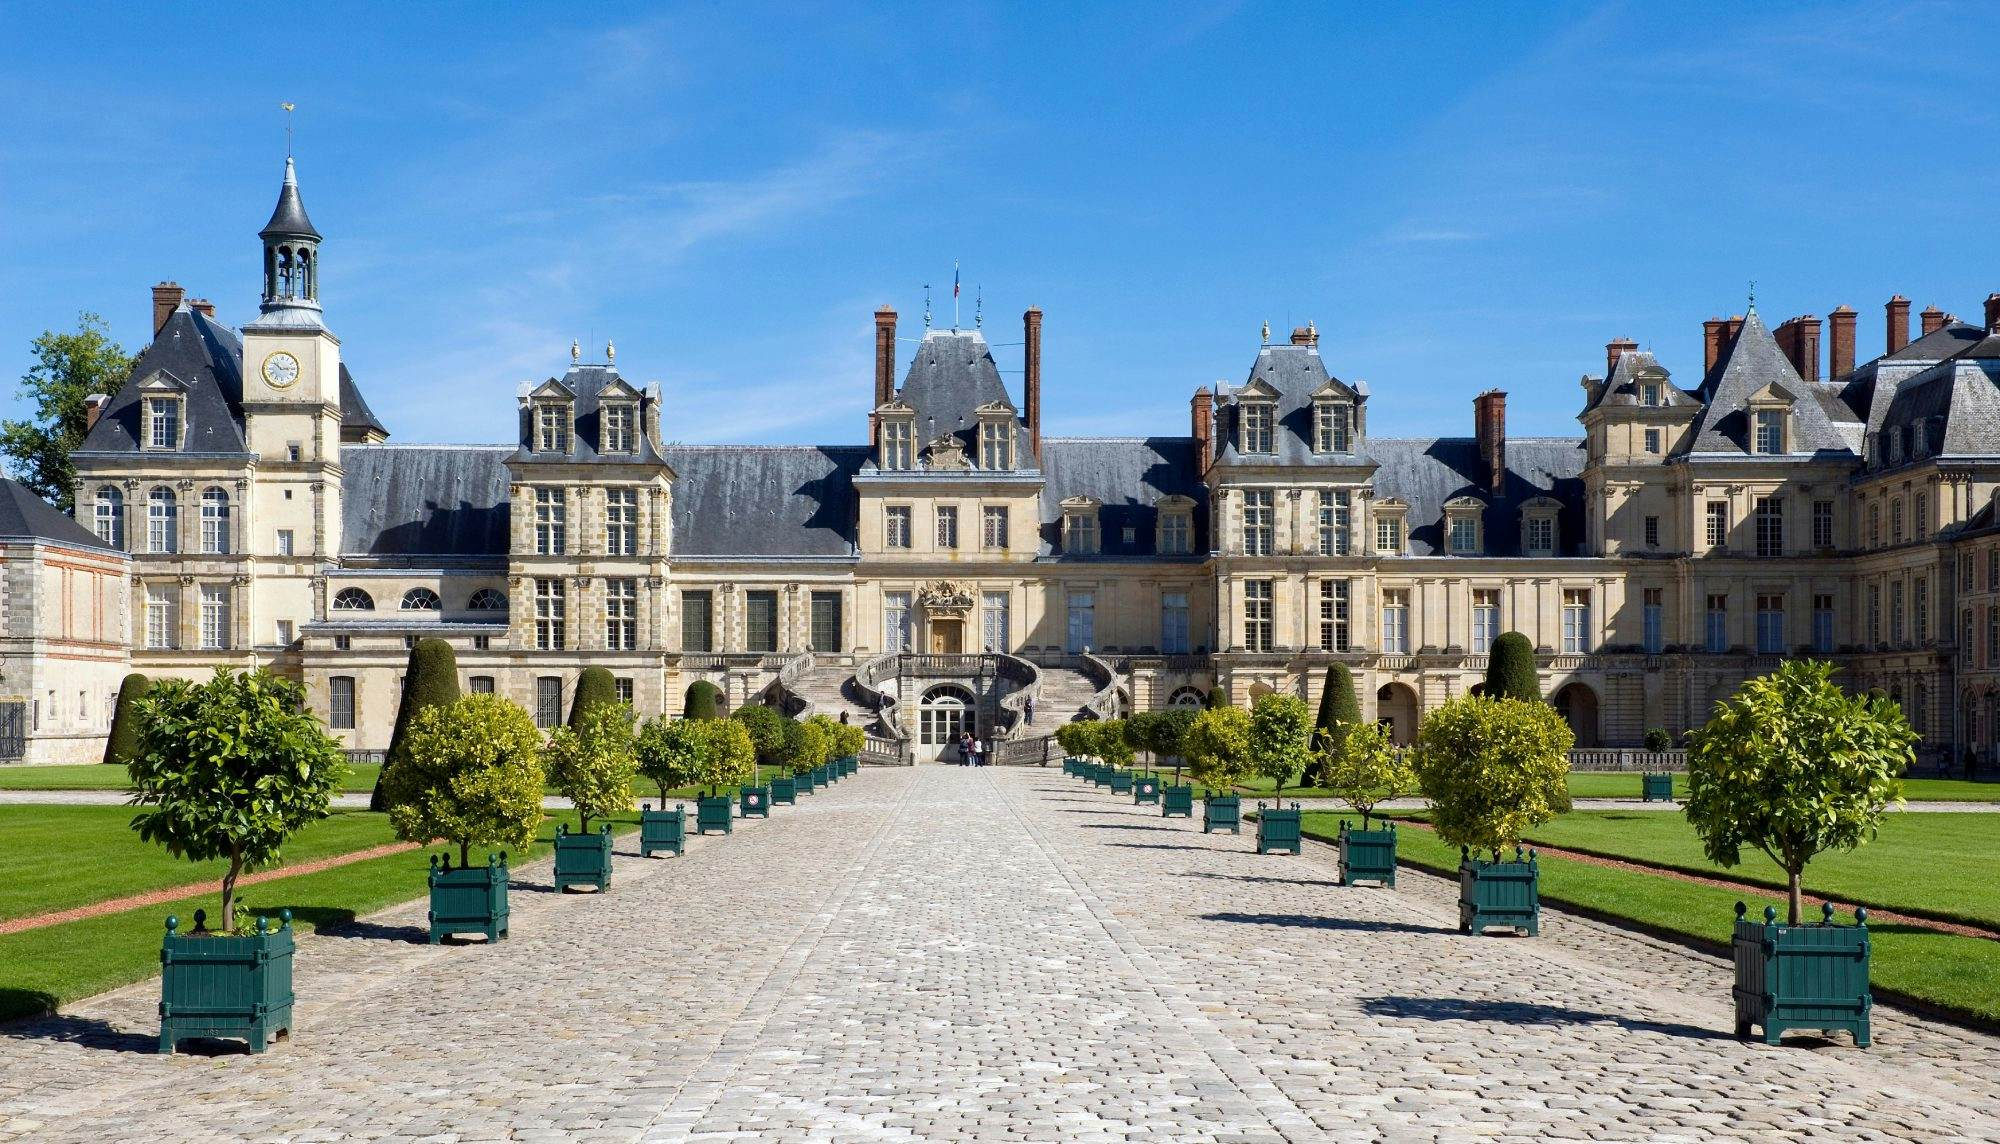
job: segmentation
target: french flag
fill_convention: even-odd
[[[954,279],[953,296],[955,300],[959,298],[960,294],[960,282],[959,267],[955,260],[954,269]]]

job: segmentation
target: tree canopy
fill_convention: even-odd
[[[1224,706],[1199,712],[1184,737],[1184,755],[1195,778],[1206,786],[1220,788],[1227,795],[1248,771],[1250,748],[1250,715],[1239,708]]]
[[[1311,744],[1313,728],[1311,713],[1305,701],[1295,696],[1273,692],[1259,697],[1253,705],[1250,717],[1248,765],[1253,773],[1275,781],[1275,797],[1281,798],[1283,787],[1297,777],[1312,760]]]
[[[36,362],[22,378],[17,396],[34,404],[33,418],[0,422],[0,451],[10,462],[6,467],[20,483],[65,512],[74,513],[75,469],[69,458],[87,433],[88,412],[85,401],[91,394],[117,395],[131,371],[133,361],[109,335],[109,328],[100,316],[89,312],[79,314],[77,328],[71,332],[45,331],[30,344]]]
[[[388,749],[371,795],[370,810],[387,810],[386,775],[408,755],[407,734],[417,712],[427,707],[444,706],[456,701],[460,695],[455,653],[449,641],[427,637],[416,641],[410,650],[396,719]]]
[[[830,744],[822,724],[813,720],[801,721],[783,719],[779,762],[788,767],[794,775],[804,773],[824,764],[829,757]]]
[[[1393,744],[1389,729],[1382,725],[1356,722],[1323,748],[1325,759],[1321,769],[1325,786],[1362,815],[1364,831],[1376,805],[1415,789],[1418,781],[1406,758]]]
[[[1533,644],[1523,633],[1510,631],[1497,636],[1490,650],[1488,666],[1482,693],[1489,698],[1509,698],[1533,702],[1542,700]]]
[[[572,803],[579,815],[578,829],[587,833],[591,818],[609,818],[632,810],[634,802],[631,785],[638,763],[634,739],[634,715],[628,705],[615,701],[595,703],[583,708],[573,726],[554,729],[544,752],[546,776]]]
[[[749,735],[755,758],[755,767],[788,765],[789,759],[786,751],[787,725],[792,722],[773,708],[759,704],[748,704],[731,713],[730,720],[742,726]]]
[[[1575,740],[1570,726],[1546,703],[1480,695],[1451,699],[1422,721],[1412,763],[1423,794],[1431,801],[1431,821],[1439,837],[1452,845],[1496,851],[1515,845],[1527,830],[1570,810],[1567,754]]]
[[[709,787],[711,797],[716,796],[723,787],[738,785],[754,776],[756,765],[756,752],[748,731],[741,722],[731,719],[690,721],[705,739],[700,756],[701,763],[697,781]]]
[[[647,721],[640,729],[634,743],[639,772],[658,785],[662,810],[669,789],[694,785],[701,780],[703,769],[703,754],[711,738],[701,726],[704,720],[670,720],[663,716]]]
[[[1124,735],[1130,746],[1150,752],[1156,767],[1161,757],[1175,758],[1175,781],[1177,785],[1184,760],[1184,740],[1197,715],[1195,710],[1182,707],[1171,707],[1161,710],[1137,713],[1125,720]]]
[[[1327,782],[1325,766],[1347,728],[1360,724],[1362,718],[1350,670],[1344,663],[1333,663],[1325,672],[1313,730],[1314,778],[1323,787]]]
[[[408,759],[386,776],[390,822],[402,840],[425,843],[441,840],[458,845],[461,865],[467,862],[472,844],[526,848],[541,823],[544,774],[541,758],[542,736],[525,710],[498,695],[474,693],[445,706],[423,708],[410,727]]]

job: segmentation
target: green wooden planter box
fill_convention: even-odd
[[[833,781],[826,766],[823,764],[814,768],[812,772],[815,786],[828,786]]]
[[[1109,785],[1111,792],[1115,795],[1122,795],[1131,793],[1134,780],[1131,772],[1120,769],[1113,769],[1109,777]]]
[[[1518,847],[1512,861],[1488,861],[1473,857],[1463,847],[1461,856],[1459,913],[1461,934],[1477,934],[1490,927],[1511,927],[1535,937],[1539,930],[1538,867],[1533,851],[1524,852]]]
[[[1062,762],[1062,771],[1066,776],[1079,777],[1079,765],[1078,760],[1070,757],[1065,757]]]
[[[738,801],[741,817],[748,818],[752,815],[769,819],[772,796],[770,786],[750,786],[742,788],[739,792]]]
[[[1177,816],[1192,818],[1193,810],[1193,787],[1185,785],[1168,785],[1162,788],[1162,817]]]
[[[1259,854],[1283,850],[1295,855],[1301,853],[1301,810],[1296,802],[1289,808],[1274,806],[1268,809],[1260,802],[1258,806],[1256,849]]]
[[[684,854],[686,817],[684,804],[678,804],[674,810],[642,810],[640,845],[642,857],[649,857],[657,850],[670,850],[676,857]]]
[[[600,891],[608,890],[611,884],[612,864],[612,845],[610,824],[604,823],[598,832],[569,833],[566,824],[559,824],[555,843],[554,886],[560,892],[574,885],[591,885]]]
[[[775,804],[795,805],[797,797],[797,784],[795,779],[791,777],[773,778],[769,786],[771,802]]]
[[[429,942],[437,945],[446,936],[467,933],[483,933],[491,943],[503,940],[509,936],[508,871],[507,855],[503,852],[497,855],[489,854],[486,866],[464,866],[453,870],[449,856],[432,855],[430,869]]]
[[[1094,786],[1101,786],[1107,781],[1104,767],[1100,764],[1094,762],[1086,761],[1082,765],[1082,773],[1085,781]]]
[[[169,915],[160,958],[162,963],[159,1052],[172,1055],[179,1040],[189,1037],[244,1038],[252,1053],[262,1053],[272,1039],[291,1039],[293,1003],[293,957],[295,946],[289,909],[281,912],[279,925],[268,929],[268,919],[257,917],[255,934],[247,936],[210,935],[205,929],[206,913],[198,909],[194,933],[178,934],[179,918]]]
[[[1212,796],[1203,800],[1203,833],[1226,828],[1233,833],[1240,833],[1241,818],[1240,797],[1235,795]]]
[[[801,794],[813,793],[816,786],[812,771],[808,770],[795,773],[793,777],[796,793]]]
[[[1140,776],[1132,782],[1132,792],[1134,804],[1159,804],[1161,796],[1161,784],[1157,776]]]
[[[732,799],[725,794],[713,797],[702,797],[697,800],[697,833],[704,835],[712,830],[731,835],[733,831],[733,810]]]
[[[1352,885],[1359,881],[1375,881],[1393,889],[1396,883],[1397,863],[1396,853],[1397,839],[1394,823],[1381,830],[1353,829],[1345,819],[1339,825],[1338,842],[1339,864],[1338,882],[1343,886]]]
[[[1655,801],[1673,802],[1673,783],[1671,774],[1659,774],[1647,773],[1642,775],[1642,801],[1648,802]]]
[[[1733,938],[1735,973],[1733,993],[1737,1037],[1747,1039],[1753,1026],[1762,1026],[1764,1043],[1776,1046],[1785,1030],[1849,1031],[1858,1047],[1869,1047],[1872,998],[1869,981],[1870,945],[1865,909],[1857,909],[1852,926],[1833,923],[1833,905],[1825,903],[1820,924],[1776,925],[1776,909],[1766,906],[1762,924],[1746,920],[1746,906],[1738,901]]]

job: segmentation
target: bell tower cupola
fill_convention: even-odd
[[[308,218],[300,197],[293,159],[288,156],[279,198],[270,220],[260,232],[263,245],[263,291],[261,310],[267,314],[281,310],[320,310],[318,246],[322,238]]]

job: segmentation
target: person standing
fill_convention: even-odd
[[[1034,698],[1031,694],[1025,701],[1024,706],[1025,724],[1032,726],[1034,722],[1034,715],[1035,705]]]
[[[975,766],[985,766],[987,762],[985,743],[976,737],[973,741],[973,757]]]

